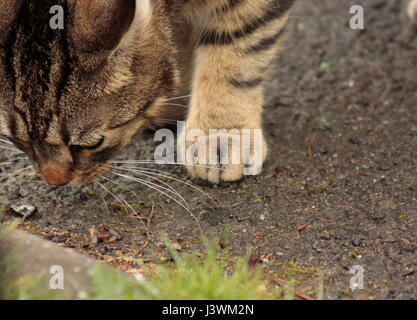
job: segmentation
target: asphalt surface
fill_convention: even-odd
[[[36,173],[29,169],[18,171],[27,165],[21,160],[0,168],[0,201],[6,207],[17,202],[37,206],[37,212],[20,224],[20,228],[81,252],[99,260],[112,261],[122,269],[133,267],[141,262],[160,261],[167,253],[159,235],[167,234],[183,252],[202,249],[201,230],[209,237],[230,235],[230,246],[234,255],[253,254],[264,264],[272,279],[297,280],[297,290],[307,297],[314,298],[320,283],[324,284],[326,298],[387,299],[417,299],[417,204],[416,200],[417,190],[417,31],[406,18],[404,10],[407,1],[391,0],[359,0],[353,1],[303,0],[296,11],[286,47],[272,69],[266,92],[265,128],[271,151],[262,174],[239,182],[218,186],[199,185],[217,204],[187,185],[171,180],[171,185],[187,200],[201,227],[190,214],[173,201],[144,186],[108,175],[112,179],[127,185],[129,189],[102,180],[117,197],[122,196],[145,221],[141,222],[121,199],[115,199],[97,185],[54,189],[45,184]],[[117,159],[153,159],[154,145],[151,134],[143,138],[139,137]],[[123,238],[91,245],[90,229],[104,226],[121,234]],[[365,8],[365,30],[352,30],[349,26],[349,7],[358,3]],[[352,276],[349,271],[355,264],[363,268],[364,289],[352,291],[349,284]],[[181,167],[169,166],[161,167],[147,166],[183,177],[187,175]],[[0,151],[0,162],[16,157],[9,152]],[[4,221],[9,222],[18,216],[7,211]]]

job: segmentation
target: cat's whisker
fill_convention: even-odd
[[[226,169],[219,167],[210,166],[202,165],[197,165],[181,163],[163,163],[153,160],[125,160],[121,161],[112,161],[112,164],[141,164],[168,165],[185,166],[200,167],[209,169],[220,170],[222,171]]]
[[[163,106],[171,106],[178,107],[189,108],[189,106],[181,104],[171,103],[167,104],[163,104]]]
[[[2,162],[1,164],[0,162],[0,166],[6,166],[4,165],[14,164],[14,162]]]
[[[105,185],[99,182],[100,181],[95,180],[94,183],[98,185],[101,188],[107,193],[109,194],[116,200],[121,204],[123,204],[120,198],[116,195],[109,189],[104,186]],[[127,209],[122,205],[122,206],[125,210],[127,214],[128,213]]]
[[[108,166],[112,169],[126,171],[134,172],[138,170],[147,172],[152,175],[169,179],[179,182],[192,188],[196,190],[217,204],[215,200],[207,193],[200,188],[191,183],[187,182],[188,181],[183,180],[176,176],[171,174],[171,173],[159,170],[142,167],[122,167],[124,168],[113,166]]]
[[[3,174],[1,175],[4,176],[14,176],[18,174],[27,170],[35,168],[32,166],[34,165],[29,165],[29,166],[16,170],[15,171]]]
[[[26,157],[19,157],[19,158],[3,159],[8,163],[12,164],[16,164],[17,162],[18,161],[23,160],[21,161],[26,161],[30,160]]]
[[[201,226],[199,221],[197,218],[190,209],[185,206],[180,202],[165,192],[155,187],[154,188],[150,182],[143,179],[131,176],[116,173],[112,173],[118,176],[127,179],[131,181],[137,182],[146,186],[164,195],[179,205],[191,215],[191,216],[196,222],[201,230]],[[161,188],[161,186],[158,187]]]
[[[154,184],[154,185],[162,188],[174,194],[179,198],[180,198],[183,203],[189,208],[190,208],[189,204],[188,203],[184,198],[177,190],[167,183],[157,178],[150,173],[143,170],[122,170],[131,172],[150,178],[150,179],[158,181],[160,183],[161,183],[167,187],[168,189],[165,188],[156,184]],[[119,169],[120,168],[110,166],[109,168],[115,169]],[[147,181],[150,183],[152,182]]]
[[[137,212],[132,207],[123,197],[115,195],[115,194],[103,185],[103,184],[96,180],[97,181],[93,181],[97,184],[108,193],[121,203],[123,202],[132,212]],[[139,218],[139,219],[146,229],[148,232],[148,229],[142,218],[137,215]],[[125,210],[127,214],[129,214],[125,206],[124,208]],[[112,182],[115,183],[115,182],[107,178],[106,178],[107,180]]]
[[[167,187],[164,187],[156,183],[155,183],[148,181],[145,180],[146,182],[155,187],[166,191],[170,193],[171,194],[173,194],[182,200],[187,207],[187,208],[191,208],[190,207],[187,201],[182,197],[180,193],[167,183],[146,173],[139,170],[135,170],[134,173],[138,174],[157,181],[162,184],[166,186]],[[174,198],[170,198],[173,200],[174,200]]]
[[[34,168],[33,165],[30,165],[26,167],[13,172],[14,173],[22,172],[26,170],[33,169]]]
[[[180,198],[183,203],[190,209],[190,205],[189,204],[185,199],[177,190],[167,183],[161,180],[154,176],[153,176],[146,172],[139,170],[138,169],[135,173],[149,178],[153,180],[155,180],[164,185],[168,187],[168,189],[172,191],[172,193],[176,195],[179,199]]]
[[[191,93],[190,95],[186,95],[177,97],[170,98],[168,99],[164,99],[161,101],[170,101],[182,99],[189,98],[191,97]]]
[[[135,192],[130,188],[118,182],[104,176],[100,177],[122,188],[130,191],[136,198],[138,205],[139,207],[140,205],[140,201],[139,197],[136,192]],[[142,224],[146,227],[146,225],[142,217],[140,217],[136,210],[132,210],[134,211],[132,213],[140,220]],[[131,206],[129,207],[132,209],[133,209]]]
[[[104,176],[100,177],[102,178],[114,184],[115,184],[120,187],[127,190],[133,194],[137,201],[138,206],[140,206],[140,199],[137,193],[131,188],[127,187],[127,186],[122,184],[118,182],[108,178]],[[137,215],[136,211],[135,214]]]
[[[25,158],[14,158],[10,159],[6,159],[6,162],[2,162],[1,161],[0,166],[11,165],[16,164],[16,161],[23,160],[23,161],[27,161],[29,159]]]
[[[18,161],[22,160],[27,161],[30,159],[27,157],[17,157],[19,158],[6,159],[9,161]]]
[[[189,209],[176,199],[172,197],[168,194],[163,191],[151,186],[148,181],[139,178],[121,174],[117,173],[112,173],[115,175],[126,179],[132,181],[140,183],[166,196],[175,202],[179,205],[190,214],[190,215],[196,222],[201,231],[202,230],[200,222],[190,209]]]
[[[12,145],[14,144],[10,141],[6,140],[0,138],[0,142],[2,142],[6,144]]]
[[[158,122],[163,123],[176,125],[178,122],[178,121],[170,119],[155,119],[154,122]]]
[[[100,192],[100,198],[103,200],[104,204],[105,210],[107,213],[109,217],[111,214],[109,207],[105,198],[105,196],[103,196]]]
[[[23,154],[25,153],[15,148],[7,146],[4,146],[0,145],[0,149],[3,149],[12,151],[17,154]]]
[[[157,121],[162,122],[160,121],[164,122],[177,124],[175,123],[179,122],[177,120],[169,119],[165,119],[161,118],[159,119],[154,119],[154,121]]]

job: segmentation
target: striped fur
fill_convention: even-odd
[[[0,132],[8,137],[28,154],[50,184],[84,183],[101,174],[103,164],[129,143],[133,135],[144,128],[158,123],[158,118],[167,118],[167,109],[162,102],[166,99],[191,92],[190,106],[184,134],[190,129],[260,129],[263,98],[262,87],[268,67],[280,48],[294,0],[52,0],[12,0],[0,2]],[[229,165],[220,170],[205,170],[190,166],[188,171],[195,176],[215,183],[241,179],[244,165]],[[49,28],[49,7],[59,4],[65,9],[65,30],[53,30]]]

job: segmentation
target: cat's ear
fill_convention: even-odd
[[[83,51],[112,50],[116,48],[125,34],[129,29],[135,17],[136,5],[136,0],[82,0],[76,2],[73,23],[74,32],[73,37],[77,48]]]
[[[18,12],[23,0],[10,0],[8,1],[0,0],[0,44],[4,44],[5,41],[7,41],[7,38],[11,31],[14,22],[18,14]]]

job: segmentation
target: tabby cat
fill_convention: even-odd
[[[48,183],[57,185],[85,183],[102,174],[107,169],[103,165],[130,142],[131,138],[142,129],[158,123],[158,119],[164,118],[170,109],[166,104],[169,99],[190,93],[189,107],[184,134],[191,129],[201,129],[208,133],[208,129],[260,129],[263,99],[262,86],[269,64],[275,56],[284,32],[294,0],[6,0],[0,0],[0,131],[28,155]],[[222,170],[208,166],[187,165],[192,176],[215,182],[239,180],[242,176],[245,165],[241,164],[224,164]],[[61,5],[65,13],[65,29],[50,28],[50,8],[55,5]],[[266,154],[265,141],[261,141],[264,158]]]
[[[53,185],[87,182],[106,172],[106,163],[128,143],[135,134],[143,129],[159,123],[160,119],[173,117],[166,102],[174,98],[191,94],[184,135],[192,129],[200,129],[208,133],[209,129],[261,129],[264,77],[280,46],[295,0],[0,0],[0,131],[28,155],[47,182]],[[192,176],[216,183],[241,179],[245,164],[222,164],[222,170],[204,165],[204,158],[199,166],[187,165]],[[65,14],[65,29],[50,28],[50,8],[55,5],[61,5]],[[415,18],[416,0],[412,0],[409,11]],[[241,158],[248,158],[253,150],[244,149]],[[261,159],[266,159],[266,146],[263,139]],[[189,148],[189,140],[184,149]]]

